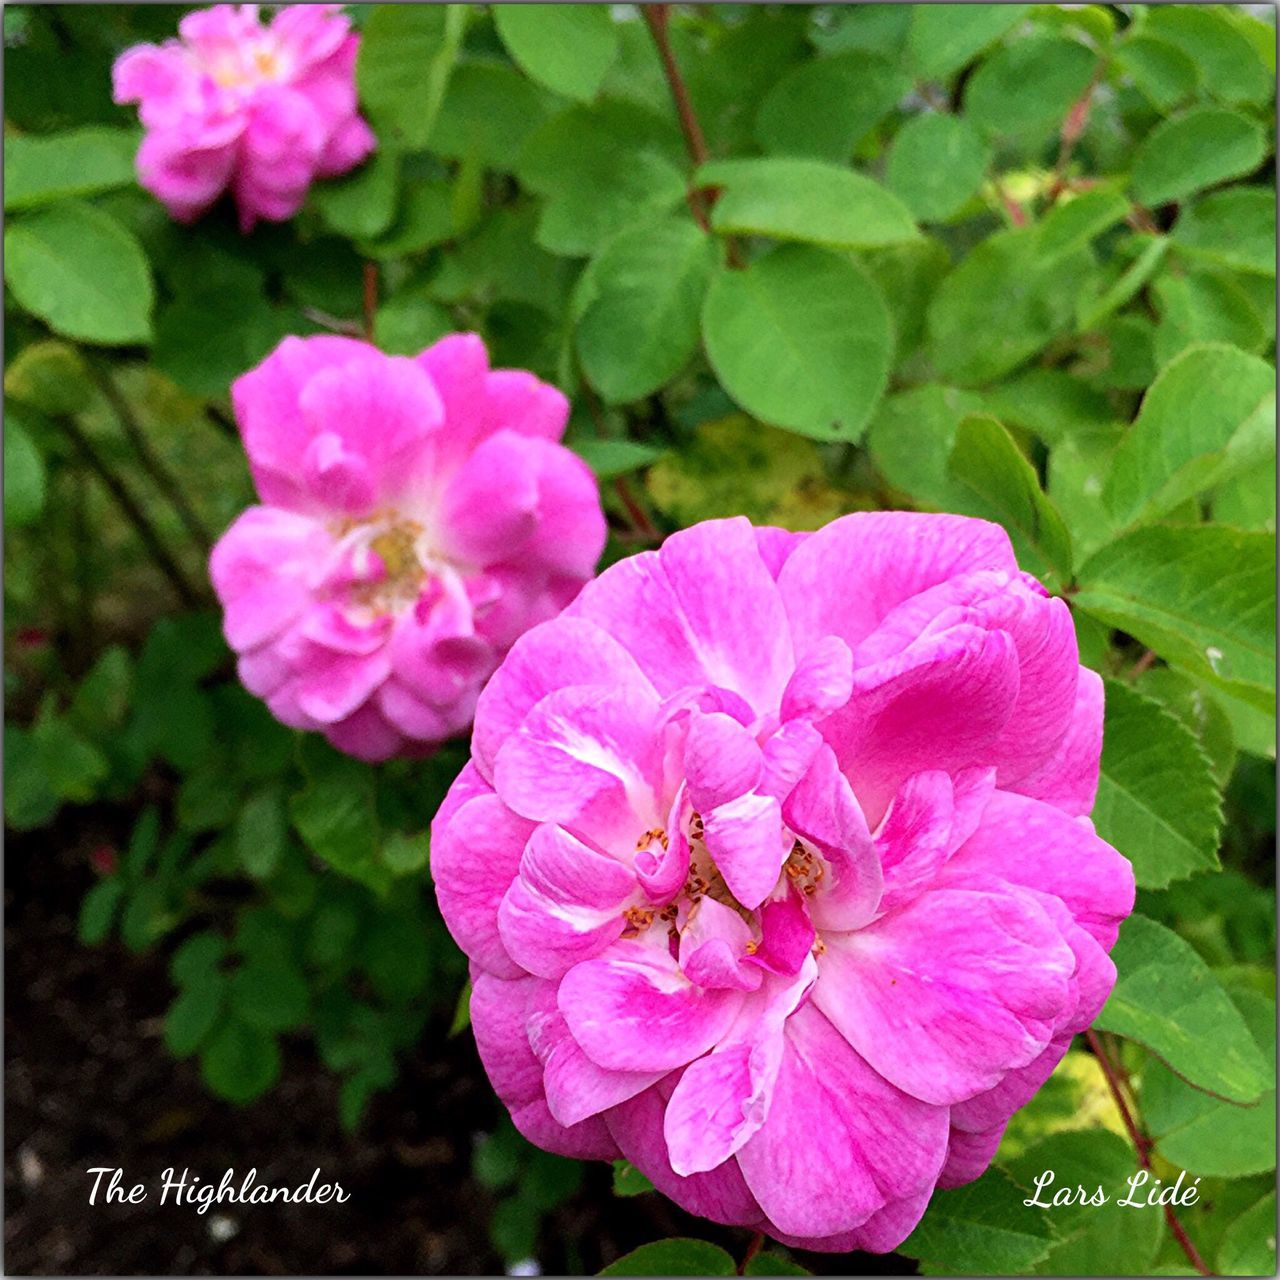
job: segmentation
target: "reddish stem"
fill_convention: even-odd
[[[741,1262],[737,1268],[738,1275],[744,1275],[750,1262],[763,1246],[764,1236],[762,1231],[756,1231],[753,1235],[744,1254]]]
[[[1096,1032],[1089,1028],[1084,1034],[1086,1041],[1099,1064],[1126,1129],[1133,1144],[1141,1168],[1150,1172],[1152,1167],[1149,1157],[1151,1142],[1142,1131],[1121,1087],[1117,1072]],[[1172,1233],[1190,1262],[1201,1275],[1210,1276],[1215,1274],[1206,1264],[1175,1214],[1170,1204],[1163,1207],[1166,1220]]]
[[[1056,163],[1053,182],[1047,194],[1049,205],[1055,203],[1067,186],[1066,171],[1075,147],[1087,124],[1093,93],[1101,78],[1105,63],[1100,61],[1086,87],[1068,111],[1060,131],[1060,148]]]
[[[365,262],[363,269],[363,314],[364,336],[367,341],[372,341],[374,330],[374,318],[378,302],[379,280],[378,265],[372,262]]]
[[[668,31],[671,5],[663,3],[642,4],[641,11],[652,35],[671,93],[688,152],[695,166],[702,166],[710,157],[704,135],[670,43]],[[710,232],[710,208],[715,198],[704,188],[689,186],[687,198],[693,216],[702,230]],[[729,261],[735,268],[742,265],[735,241],[730,237],[727,242]]]
[[[1157,656],[1153,650],[1147,649],[1136,661],[1128,674],[1128,679],[1132,684],[1156,662]]]

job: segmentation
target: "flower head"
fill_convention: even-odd
[[[259,20],[257,5],[219,5],[187,14],[179,23],[179,40],[135,46],[121,54],[113,68],[115,102],[137,102],[146,134],[136,159],[140,180],[180,222],[195,220],[229,187],[238,205],[242,229],[249,230],[259,218],[280,222],[296,214],[313,179],[338,175],[354,167],[375,148],[375,136],[358,113],[354,73],[358,41],[337,4],[283,6],[265,27]]]
[[[263,363],[234,382],[232,397],[261,504],[244,511],[214,548],[210,568],[243,682],[288,726],[321,731],[341,750],[371,760],[425,749],[468,728],[480,688],[514,640],[532,625],[554,616],[592,575],[606,536],[597,488],[589,468],[559,443],[569,408],[562,394],[523,370],[490,370],[483,342],[472,334],[446,336],[416,358],[384,355],[364,342],[338,337],[286,338]]]
[[[1098,781],[1102,682],[1080,666],[1070,611],[1020,570],[999,526],[959,517],[891,512],[849,515],[808,536],[752,527],[745,519],[705,522],[605,571],[567,611],[519,640],[479,700],[472,756],[433,823],[432,869],[446,922],[473,962],[472,1022],[486,1070],[524,1135],[548,1149],[580,1157],[627,1158],[687,1210],[812,1248],[891,1250],[911,1231],[935,1189],[972,1180],[987,1166],[1011,1113],[1028,1100],[1102,1005],[1115,979],[1108,952],[1134,899],[1131,869],[1087,821]]]

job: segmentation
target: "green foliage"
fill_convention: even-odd
[[[1128,1076],[1160,1177],[1184,1168],[1205,1186],[1185,1225],[1220,1272],[1263,1275],[1274,1268],[1273,891],[1275,389],[1274,27],[1234,5],[673,6],[667,19],[681,108],[643,15],[628,5],[447,5],[362,8],[357,90],[380,146],[353,174],[317,183],[298,218],[241,236],[225,206],[181,228],[135,182],[135,114],[110,102],[110,60],[126,45],[171,34],[174,14],[137,5],[6,10],[6,821],[19,856],[38,856],[53,822],[107,833],[83,874],[78,933],[85,945],[165,950],[173,982],[163,1043],[236,1104],[266,1096],[304,1045],[339,1078],[341,1121],[355,1129],[409,1050],[466,1030],[470,987],[429,890],[429,820],[467,755],[461,741],[430,760],[369,767],[282,727],[240,687],[208,597],[206,531],[215,537],[254,497],[228,415],[230,383],[289,333],[371,333],[383,350],[412,355],[449,330],[479,331],[497,364],[532,368],[575,402],[567,440],[600,479],[615,558],[696,520],[742,513],[759,522],[810,530],[847,511],[895,506],[979,515],[1007,528],[1022,564],[1072,607],[1084,661],[1107,676],[1107,717],[1095,825],[1133,862],[1141,904],[1113,952],[1120,979],[1097,1025]],[[1027,1208],[1027,1179],[1049,1164],[1063,1183],[1122,1185],[1134,1161],[1098,1063],[1080,1043],[1010,1128],[991,1173],[938,1196],[901,1252],[928,1273],[1101,1274],[1187,1270],[1161,1215]],[[505,1124],[477,1146],[474,1174],[494,1203],[488,1234],[508,1266],[540,1255],[553,1213],[581,1188],[580,1166],[537,1152]],[[664,1241],[627,1255],[608,1274],[734,1274],[740,1258],[702,1241]],[[627,1165],[613,1175],[628,1210],[652,1203],[648,1181]],[[769,1247],[745,1263],[744,1274],[804,1274]]]

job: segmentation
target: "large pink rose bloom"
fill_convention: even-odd
[[[363,342],[343,337],[286,338],[266,360],[232,384],[232,398],[261,504],[244,511],[213,549],[210,575],[225,610],[224,629],[245,685],[288,726],[322,732],[338,748],[368,761],[422,751],[469,727],[480,688],[511,645],[526,629],[557,614],[591,576],[607,533],[595,480],[584,463],[559,443],[569,411],[564,395],[525,371],[490,370],[484,345],[474,334],[446,336],[415,358],[385,355]]]
[[[146,134],[137,156],[139,179],[180,222],[192,221],[230,187],[238,206],[241,226],[247,232],[257,220],[283,221],[297,213],[313,180],[345,173],[373,151],[376,138],[358,113],[354,69],[359,40],[335,4],[285,6],[264,28],[255,5],[221,5],[187,14],[179,24],[180,39],[127,49],[114,63],[114,100],[119,103],[137,102]]]
[[[1004,530],[976,519],[892,512],[849,515],[806,537],[735,520],[705,522],[605,571],[564,614],[520,639],[477,705],[472,756],[433,823],[432,868],[444,917],[473,964],[472,1021],[485,1069],[523,1134],[547,1149],[578,1157],[627,1158],[685,1209],[810,1249],[890,1251],[910,1233],[935,1189],[971,1181],[988,1165],[1011,1114],[1034,1094],[1105,1001],[1116,975],[1107,954],[1134,899],[1132,870],[1088,821],[1098,777],[1103,702],[1100,678],[1080,667],[1070,611],[1019,570]]]

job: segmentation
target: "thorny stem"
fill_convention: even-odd
[[[672,49],[668,33],[670,5],[665,3],[650,3],[641,6],[641,11],[653,37],[671,93],[688,152],[696,168],[711,158],[690,96]],[[703,231],[710,231],[710,207],[715,198],[705,190],[691,185],[687,192],[687,199],[693,216]],[[743,266],[735,240],[727,238],[728,260],[734,268]]]
[[[194,586],[164,544],[149,517],[117,475],[111,470],[88,438],[71,418],[62,416],[57,421],[89,469],[103,485],[132,525],[157,566],[168,580],[179,599],[185,606],[194,607],[206,602],[204,594]]]
[[[1148,1172],[1152,1170],[1149,1154],[1151,1142],[1143,1133],[1121,1087],[1116,1069],[1096,1032],[1089,1028],[1084,1034],[1086,1041],[1099,1064],[1136,1153],[1140,1167]],[[1211,1276],[1215,1274],[1206,1264],[1175,1214],[1170,1204],[1163,1206],[1166,1220],[1172,1233],[1193,1267],[1202,1275]]]
[[[129,404],[118,388],[110,374],[90,364],[89,368],[91,376],[110,405],[115,416],[142,464],[143,469],[170,505],[191,537],[206,555],[211,549],[213,540],[211,534],[187,499],[178,480],[155,450]]]
[[[747,1267],[751,1261],[763,1246],[764,1240],[763,1232],[757,1230],[752,1237],[743,1256],[742,1260],[737,1269],[738,1275],[744,1275]]]
[[[363,269],[363,322],[364,336],[367,341],[372,341],[374,329],[374,318],[378,300],[379,281],[377,264],[373,262],[365,262]]]

